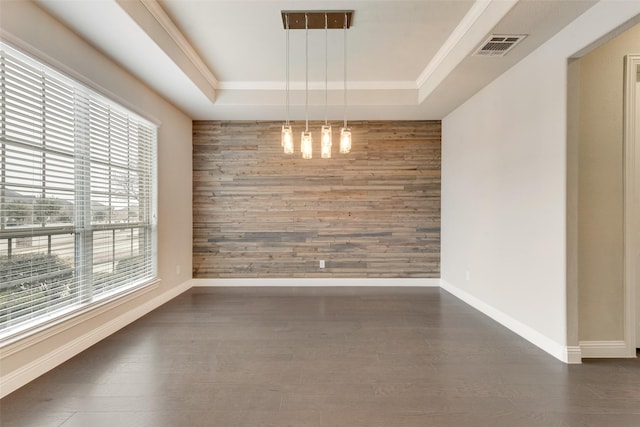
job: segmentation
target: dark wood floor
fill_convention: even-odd
[[[377,289],[298,290],[286,288],[273,291],[253,289],[227,291],[191,290],[0,401],[2,427],[49,426],[81,427],[176,426],[385,426],[493,426],[588,426],[607,427],[640,426],[640,360],[595,360],[572,366],[563,364],[438,288],[393,290]]]

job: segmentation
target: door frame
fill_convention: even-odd
[[[640,222],[633,218],[640,218],[640,176],[640,141],[636,140],[636,129],[640,124],[636,122],[638,104],[636,87],[640,70],[640,55],[625,55],[624,103],[624,224],[623,229],[624,251],[624,338],[627,357],[636,357],[636,347],[640,347],[636,334],[637,316],[637,298],[636,293],[640,293],[639,285],[640,245]]]

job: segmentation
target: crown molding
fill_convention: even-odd
[[[222,81],[218,83],[218,89],[227,90],[277,91],[281,91],[286,90],[286,83],[283,81]],[[414,81],[353,81],[347,83],[347,90],[418,90]],[[315,81],[309,81],[309,90],[316,91],[324,91],[325,87],[325,82]],[[335,91],[342,91],[344,88],[344,82],[328,82],[327,86],[328,90]],[[292,91],[305,90],[305,81],[292,81],[289,86]]]
[[[143,30],[185,73],[194,84],[213,102],[215,101],[215,92],[218,88],[219,82],[211,70],[156,0],[115,0],[122,8]],[[160,31],[169,38],[161,37]],[[158,25],[151,25],[154,21]]]
[[[141,0],[141,2],[149,12],[157,21],[190,61],[210,84],[212,87],[217,88],[218,84],[218,80],[196,51],[162,8],[156,0]]]

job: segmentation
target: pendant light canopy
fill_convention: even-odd
[[[320,131],[321,158],[331,158],[332,152],[332,128],[328,120],[328,29],[342,29],[344,38],[344,126],[341,130],[340,139],[340,153],[349,153],[351,148],[351,130],[347,127],[346,112],[347,90],[346,83],[346,30],[350,28],[353,11],[281,11],[284,26],[286,33],[286,120],[282,128],[281,144],[285,153],[290,154],[294,152],[293,134],[289,120],[290,108],[289,37],[289,29],[305,29],[305,129],[301,134],[301,151],[303,159],[313,159],[313,137],[308,125],[309,117],[309,50],[308,33],[310,29],[325,29],[325,119]]]

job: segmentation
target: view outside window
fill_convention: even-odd
[[[143,284],[155,277],[155,219],[154,178],[156,127],[97,93],[0,42],[0,337],[61,315]]]

